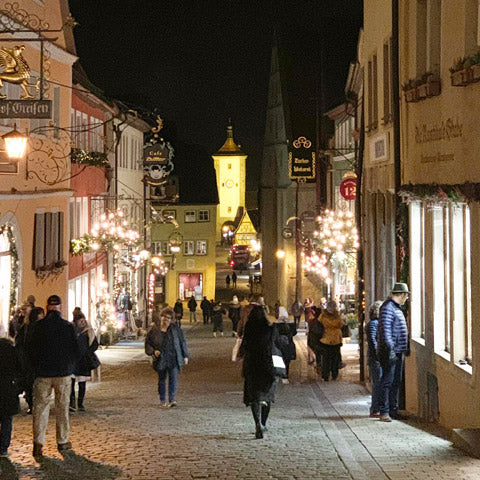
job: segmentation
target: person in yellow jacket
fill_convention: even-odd
[[[320,338],[322,359],[322,377],[326,382],[331,377],[334,381],[338,376],[338,371],[340,367],[341,359],[340,351],[342,344],[342,332],[341,330],[343,323],[335,301],[329,300],[325,309],[324,308],[318,320],[324,325],[324,332],[321,340]]]

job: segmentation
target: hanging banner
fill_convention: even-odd
[[[289,154],[289,175],[292,180],[303,181],[315,179],[315,153],[312,147],[312,142],[305,137],[301,136],[293,142]]]

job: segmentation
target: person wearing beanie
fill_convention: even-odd
[[[376,418],[380,418],[380,381],[382,370],[377,355],[377,343],[378,321],[380,308],[383,302],[381,301],[376,301],[369,307],[369,321],[366,327],[366,332],[368,348],[367,356],[372,392],[370,413],[370,417]]]
[[[237,296],[235,295],[232,300],[231,305],[230,303],[229,308],[228,315],[232,322],[232,336],[237,336],[238,325],[240,320],[241,310],[241,306]]]
[[[174,323],[174,311],[171,307],[166,307],[160,311],[159,319],[156,320],[148,332],[145,341],[145,353],[152,357],[152,365],[154,369],[158,374],[158,391],[162,408],[176,407],[177,405],[175,398],[178,386],[178,375],[183,366],[189,364],[189,353],[183,332],[179,326]],[[166,390],[167,376],[168,378],[168,404]]]

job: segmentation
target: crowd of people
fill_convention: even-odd
[[[90,377],[91,371],[98,367],[100,362],[94,351],[98,348],[98,342],[92,328],[80,308],[73,310],[73,324],[62,318],[62,301],[58,295],[51,295],[47,300],[46,311],[41,307],[35,305],[35,298],[31,295],[14,316],[9,326],[9,338],[0,338],[0,456],[7,456],[12,436],[12,418],[20,410],[19,395],[24,392],[29,414],[33,416],[33,456],[37,459],[42,458],[49,416],[51,392],[55,397],[56,437],[58,450],[62,452],[71,449],[69,438],[69,411],[85,410],[84,403],[86,388],[86,382]],[[75,383],[78,383],[78,396],[75,395]]]
[[[48,423],[51,392],[55,397],[56,435],[58,450],[62,452],[71,448],[69,440],[69,412],[85,411],[86,382],[100,363],[95,353],[98,346],[98,340],[84,313],[78,307],[73,310],[73,323],[62,318],[62,301],[57,295],[51,295],[47,301],[46,311],[35,304],[35,298],[30,295],[9,324],[9,338],[0,338],[0,456],[8,455],[12,432],[12,418],[19,410],[19,394],[24,393],[29,412],[33,417],[33,456],[41,459]],[[323,299],[317,307],[309,297],[304,303],[296,301],[291,306],[291,319],[286,308],[278,301],[271,316],[260,293],[241,300],[235,294],[228,305],[203,298],[200,304],[205,325],[212,324],[214,336],[223,335],[224,315],[232,321],[232,334],[236,339],[232,360],[243,360],[244,394],[243,401],[251,410],[255,424],[255,438],[262,438],[267,430],[267,422],[278,382],[289,383],[290,363],[296,359],[295,337],[303,313],[307,332],[308,358],[324,381],[336,380],[343,365],[341,353],[345,325],[336,301]],[[389,298],[383,302],[378,300],[370,307],[366,335],[368,346],[368,362],[372,387],[371,417],[387,422],[400,418],[398,400],[404,357],[408,352],[408,331],[402,307],[409,295],[408,285],[396,282]],[[190,356],[181,324],[183,313],[182,301],[178,300],[173,308],[166,306],[153,315],[153,323],[145,338],[145,353],[152,357],[152,366],[158,375],[158,394],[162,408],[176,407],[179,373],[189,362]],[[197,302],[192,295],[187,304],[190,314],[190,323],[196,323]]]

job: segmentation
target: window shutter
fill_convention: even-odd
[[[35,270],[45,265],[44,251],[45,249],[45,214],[41,213],[37,213],[34,217],[34,242],[33,269]]]
[[[64,259],[64,234],[63,236],[64,228],[64,213],[62,212],[58,212],[58,244],[57,261],[63,261]]]
[[[44,214],[45,218],[45,260],[44,265],[52,265],[54,257],[53,252],[54,254],[53,236],[52,232],[53,228],[53,213],[49,212]]]

